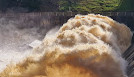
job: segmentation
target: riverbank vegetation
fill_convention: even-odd
[[[66,12],[70,11],[75,12],[101,12],[118,11],[134,11],[134,5],[133,7],[134,0],[0,0],[0,11],[3,12],[11,11],[18,12],[48,12],[52,11],[51,12],[57,11],[64,12],[62,11]]]

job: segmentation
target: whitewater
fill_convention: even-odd
[[[30,38],[34,42],[30,44],[30,42],[27,46],[33,47],[33,49],[29,49],[28,52],[23,49],[20,49],[20,51],[24,51],[23,54],[18,54],[14,53],[10,56],[16,58],[13,60],[17,60],[18,61],[13,61],[6,63],[9,65],[5,66],[5,67],[0,74],[1,77],[127,77],[126,72],[127,62],[122,58],[121,54],[125,52],[127,48],[131,45],[132,33],[130,29],[125,25],[117,22],[110,18],[110,17],[99,15],[91,14],[87,14],[89,15],[77,15],[73,18],[69,19],[58,31],[58,28],[55,28],[49,32],[41,42],[37,40],[38,38],[34,36]],[[17,42],[18,38],[13,41],[17,44],[20,42],[24,47],[27,45],[19,41]],[[7,61],[11,58],[4,59],[5,57],[1,60]],[[1,51],[0,55],[4,55],[3,51]],[[28,32],[30,35],[29,31],[26,32],[26,36]],[[10,37],[9,38],[5,37],[8,41]],[[35,45],[38,44],[37,46]]]

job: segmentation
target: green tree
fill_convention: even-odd
[[[120,6],[118,10],[121,11],[134,11],[134,0],[121,0],[121,2]]]
[[[80,12],[100,12],[109,11],[113,11],[117,9],[119,4],[120,4],[120,0],[59,0],[58,3],[60,7],[59,10],[62,11],[69,11],[71,8],[71,11]]]

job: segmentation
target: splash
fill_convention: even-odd
[[[131,42],[132,34],[129,28],[123,24],[121,24],[115,21],[108,17],[100,15],[88,14],[90,15],[77,15],[73,18],[69,19],[68,22],[63,25],[55,35],[51,36],[46,36],[44,40],[42,42],[40,46],[34,49],[32,54],[27,58],[18,64],[14,65],[9,65],[0,75],[0,76],[5,77],[125,77],[126,75],[125,71],[126,69],[127,64],[125,60],[121,57],[121,54],[130,46]]]
[[[44,17],[44,19],[43,19],[37,15],[35,16],[26,15],[24,16],[20,16],[23,14],[21,14],[14,16],[13,14],[13,17],[11,12],[9,15],[11,14],[11,17],[5,16],[9,14],[3,14],[0,19],[0,73],[6,66],[6,65],[10,64],[10,62],[14,63],[18,62],[27,56],[31,53],[32,49],[29,44],[35,40],[42,40],[44,37],[47,31],[53,27],[49,22],[47,24],[46,22],[48,19],[48,17]],[[40,24],[41,23],[45,23],[41,25],[40,25]],[[37,22],[41,22],[39,23],[37,23]],[[33,21],[37,21],[35,22]]]

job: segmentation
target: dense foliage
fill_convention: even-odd
[[[22,8],[27,9],[27,12],[31,12],[35,11],[33,12],[44,11],[42,12],[47,11],[65,11],[82,12],[98,12],[115,11],[133,11],[134,9],[133,5],[134,1],[134,0],[0,0],[0,11],[5,12],[9,10],[10,9],[15,9],[19,8],[18,9]]]
[[[117,9],[120,2],[120,0],[60,0],[59,2],[60,8],[59,9],[63,11],[68,11],[68,10],[80,12],[96,12],[109,11],[113,11]]]
[[[134,0],[122,0],[121,3],[120,7],[119,8],[120,11],[134,11]]]

